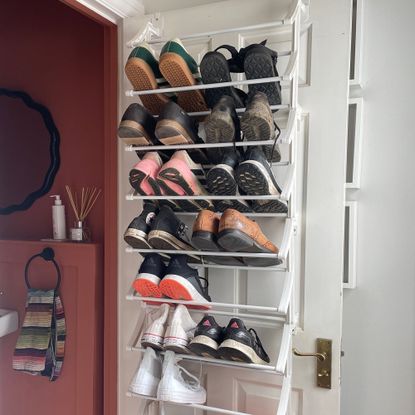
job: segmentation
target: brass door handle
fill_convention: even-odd
[[[315,357],[321,362],[326,360],[327,356],[327,354],[325,353],[304,353],[300,352],[295,348],[292,349],[294,355],[300,357]]]

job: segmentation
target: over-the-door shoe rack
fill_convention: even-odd
[[[152,249],[138,249],[126,248],[127,253],[136,253],[197,254],[208,258],[209,256],[256,257],[276,257],[282,261],[279,265],[270,267],[230,266],[207,263],[190,264],[195,267],[209,268],[258,270],[276,273],[284,278],[282,294],[274,307],[255,305],[212,302],[208,314],[232,316],[259,321],[266,327],[273,327],[278,351],[269,365],[261,365],[215,359],[191,355],[177,355],[184,360],[200,362],[204,364],[261,371],[267,373],[273,373],[282,377],[282,384],[277,415],[284,415],[288,414],[291,388],[292,362],[291,351],[294,316],[292,304],[296,279],[294,243],[293,238],[297,224],[295,220],[296,208],[296,160],[297,156],[296,145],[300,108],[298,104],[298,84],[300,23],[303,5],[301,0],[294,0],[286,17],[278,21],[251,26],[221,30],[184,36],[180,36],[180,40],[199,39],[232,32],[241,33],[263,29],[276,29],[282,26],[291,26],[291,51],[279,52],[280,56],[289,56],[289,61],[282,76],[278,77],[235,81],[224,83],[168,88],[141,91],[127,90],[126,96],[137,96],[222,87],[226,85],[231,86],[239,86],[276,81],[289,85],[289,103],[271,106],[272,109],[284,110],[287,114],[285,126],[280,135],[277,143],[289,145],[289,156],[287,161],[273,163],[274,170],[284,168],[286,172],[281,194],[277,196],[220,196],[214,195],[192,196],[167,196],[172,200],[222,199],[267,200],[280,200],[288,204],[288,213],[246,213],[251,217],[265,217],[284,222],[282,236],[278,245],[280,249],[279,254],[185,251],[176,251]],[[213,148],[239,146],[252,146],[274,144],[273,140],[247,142],[207,144],[147,146],[125,146],[127,152],[135,151],[175,150],[195,148]],[[142,302],[143,308],[157,307],[156,303],[166,303],[192,305],[202,305],[196,302],[154,298],[145,298],[154,304],[149,306]],[[203,405],[192,404],[186,406],[213,412],[234,415],[247,415],[237,411]],[[166,196],[143,196],[132,192],[125,196],[127,201],[138,200],[164,200]],[[127,295],[127,300],[142,301],[142,297],[137,296],[132,288]],[[127,351],[144,352],[143,348],[129,346]],[[188,113],[195,116],[208,115],[211,111]],[[178,212],[177,215],[195,215],[198,213]],[[166,40],[155,40],[148,43],[162,43]],[[245,109],[236,109],[240,113]],[[127,396],[135,396],[129,392]],[[172,405],[181,405],[171,402]]]

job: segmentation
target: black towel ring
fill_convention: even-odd
[[[61,281],[61,275],[59,267],[57,263],[54,258],[55,254],[53,249],[49,247],[45,248],[44,248],[42,252],[38,254],[32,256],[28,261],[25,267],[25,281],[28,288],[28,290],[32,288],[29,282],[29,278],[28,271],[30,265],[33,259],[40,257],[44,259],[46,261],[51,261],[54,265],[56,269],[57,273],[57,284],[55,288],[55,292],[59,289]]]

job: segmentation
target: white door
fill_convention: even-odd
[[[287,362],[283,372],[291,376],[291,358],[293,363],[290,399],[286,414],[311,415],[340,415],[340,353],[342,301],[341,296],[342,256],[348,79],[350,16],[351,0],[312,0],[309,9],[310,21],[304,24],[301,30],[298,102],[302,109],[296,136],[296,178],[293,193],[297,207],[289,213],[296,221],[290,252],[295,288],[290,298],[287,322],[296,326],[292,345],[303,352],[314,352],[316,338],[333,339],[332,374],[332,386],[330,390],[316,387],[316,358],[291,357],[291,342],[285,341],[287,332],[282,324],[257,318],[248,310],[238,310],[243,313],[252,315],[245,322],[255,328],[275,363]],[[203,381],[208,391],[207,406],[256,415],[275,415],[289,384],[283,377],[263,371],[189,363],[189,367],[195,372],[201,370]],[[162,13],[163,38],[167,39],[189,34],[271,22],[288,12],[290,1],[256,0],[229,0],[201,6]],[[235,304],[288,307],[284,299],[291,286],[287,273],[221,269],[209,269],[210,293],[214,301]],[[127,415],[139,413],[139,401],[125,396],[129,381],[138,362],[139,354],[124,351],[130,344],[136,322],[134,316],[141,312],[136,303],[125,301],[125,297],[137,268],[137,258],[126,254],[121,243],[120,248],[120,299],[119,414]],[[279,29],[261,29],[216,35],[210,38],[187,40],[185,44],[191,54],[200,62],[203,54],[222,44],[230,44],[238,47],[268,39],[267,45],[280,53],[279,66],[280,74],[287,66],[289,59],[286,53],[291,47],[291,28]],[[125,195],[130,190],[126,179],[130,167],[136,158],[134,153],[126,153],[120,144],[120,236],[139,208],[139,203],[125,203]],[[276,218],[256,218],[267,235],[276,242],[282,243],[285,228],[290,222]],[[123,45],[135,35],[149,17],[139,17],[123,20]],[[203,413],[203,409],[164,405],[166,415]],[[124,48],[120,65],[121,89],[131,89],[122,71],[130,49]],[[289,175],[287,167],[277,167],[273,170],[283,183]],[[122,98],[120,113],[132,102],[138,98]],[[286,88],[283,93],[284,102],[290,102],[290,89]],[[287,111],[280,111],[282,124],[287,123]],[[225,325],[230,317],[218,316],[218,321]],[[286,158],[290,148],[282,146]],[[281,357],[281,344],[285,347]]]

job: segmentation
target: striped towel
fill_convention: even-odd
[[[26,305],[26,311],[24,320],[16,346],[13,358],[13,369],[33,375],[49,377],[50,381],[56,380],[61,372],[64,357],[64,353],[66,333],[66,328],[64,311],[61,300],[58,294],[55,290],[43,291],[29,288]]]

